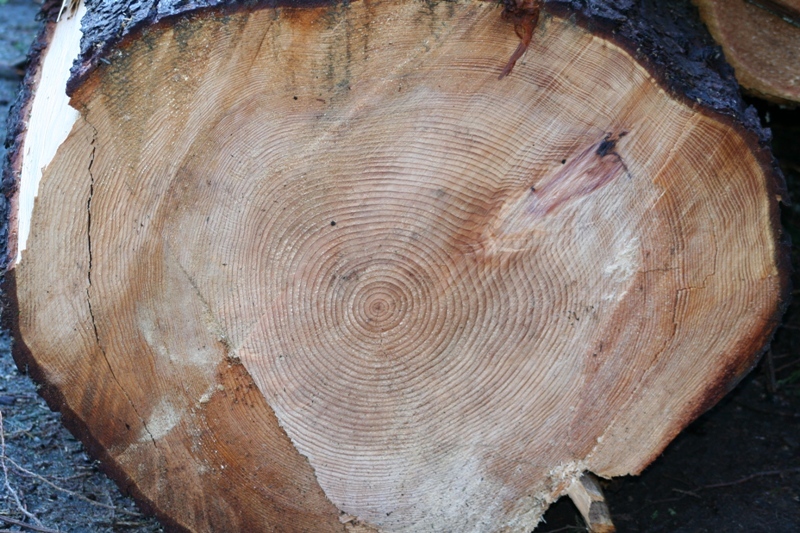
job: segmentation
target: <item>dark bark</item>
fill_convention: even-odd
[[[565,16],[573,16],[577,23],[596,33],[600,33],[617,42],[650,68],[672,92],[711,110],[727,115],[757,134],[762,142],[769,142],[770,130],[761,128],[757,113],[743,102],[732,68],[726,63],[721,51],[698,18],[697,10],[689,0],[666,2],[655,0],[556,0],[544,2],[545,11]],[[260,8],[303,7],[333,3],[329,0],[146,0],[123,2],[112,0],[87,0],[88,15],[83,22],[82,58],[75,64],[69,88],[70,93],[112,48],[128,35],[172,17],[189,15],[202,10],[213,9],[221,13]]]
[[[583,25],[595,31],[609,33],[640,60],[658,73],[661,80],[674,94],[681,95],[707,108],[733,117],[750,129],[759,133],[759,137],[766,142],[769,138],[769,131],[761,128],[755,109],[744,104],[732,68],[726,63],[721,51],[699,19],[697,9],[687,0],[667,2],[656,0],[573,0],[551,2],[552,9],[565,13],[571,10],[577,14]]]

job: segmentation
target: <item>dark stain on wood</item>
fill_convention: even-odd
[[[524,55],[531,43],[535,29],[538,23],[542,0],[502,0],[504,8],[502,15],[505,19],[513,23],[516,34],[520,38],[520,42],[517,48],[500,74],[499,79],[506,77],[511,73],[517,61]]]
[[[614,150],[618,139],[608,136],[601,141],[586,148],[557,171],[552,177],[542,184],[536,184],[530,187],[531,192],[537,192],[528,209],[530,214],[539,217],[547,216],[562,206],[589,195],[609,183],[625,170],[622,160]]]

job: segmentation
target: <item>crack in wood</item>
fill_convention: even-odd
[[[91,218],[92,208],[92,203],[94,192],[94,177],[92,171],[92,167],[95,159],[96,149],[97,130],[93,128],[93,135],[90,144],[92,149],[90,159],[87,170],[90,178],[89,194],[87,201],[87,235],[88,263],[87,276],[88,284],[86,290],[88,307],[97,344],[100,346],[100,342],[99,335],[92,306],[90,291],[92,284],[93,252],[91,238],[91,230],[92,222]]]
[[[98,135],[97,129],[93,126],[89,124],[93,131],[92,139],[90,145],[92,149],[90,158],[87,169],[90,178],[89,193],[87,201],[87,237],[88,259],[87,279],[88,283],[86,291],[88,309],[96,342],[99,349],[108,368],[112,378],[126,398],[135,414],[139,419],[145,431],[150,439],[157,450],[158,446],[144,419],[138,411],[128,392],[123,388],[111,365],[106,352],[102,345],[93,309],[91,296],[93,261],[93,250],[91,237],[92,219],[92,204],[94,193],[94,176],[92,169],[95,160],[96,150],[96,143]]]

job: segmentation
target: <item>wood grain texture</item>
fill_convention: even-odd
[[[145,30],[110,53],[72,94],[81,116],[43,175],[28,244],[14,273],[20,338],[41,375],[137,492],[176,527],[194,531],[317,531],[378,528],[383,531],[531,531],[548,505],[587,470],[606,477],[640,472],[678,432],[748,370],[774,330],[787,283],[777,220],[779,188],[757,137],[726,116],[705,111],[670,93],[625,49],[561,16],[543,15],[529,50],[506,79],[496,79],[519,40],[494,4],[476,1],[427,3],[408,1],[192,14]]]
[[[779,103],[795,105],[800,101],[800,0],[779,0],[756,2],[749,2],[745,0],[692,0],[698,5],[702,17],[715,39],[722,45],[726,58],[735,69],[737,78],[744,88],[757,96]]]

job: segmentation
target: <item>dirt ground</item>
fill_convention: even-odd
[[[743,382],[718,405],[687,428],[641,476],[620,478],[605,483],[605,491],[619,532],[751,532],[788,533],[800,531],[800,306],[791,306],[769,354]],[[10,355],[8,333],[0,332],[0,527],[0,531],[123,532],[140,533],[162,531],[157,521],[141,516],[132,501],[120,494],[116,486],[101,473],[99,465],[87,457],[82,447],[61,425],[59,415],[50,411],[36,393],[36,386],[16,369]],[[19,78],[13,66],[23,58],[38,26],[34,19],[38,4],[31,0],[0,0],[0,116],[5,116],[16,95]],[[794,197],[800,199],[800,113],[753,101],[775,136],[774,146]],[[536,532],[587,531],[571,502],[564,498],[550,509]],[[784,209],[784,225],[795,243],[800,243],[800,203]],[[793,248],[794,265],[800,264],[800,247]],[[800,277],[795,273],[793,286],[800,287]],[[6,154],[0,146],[0,158]]]

